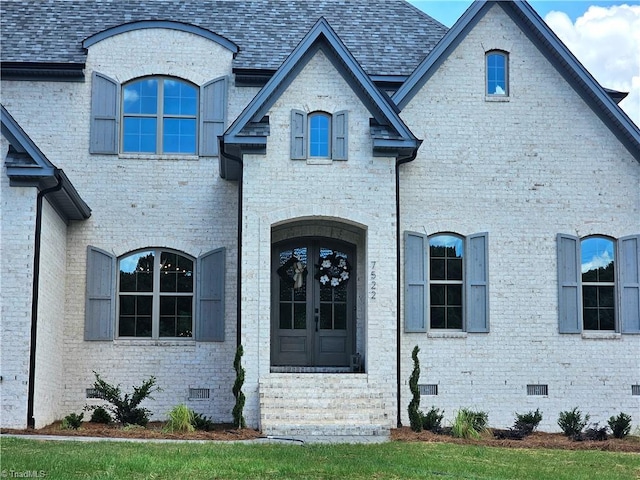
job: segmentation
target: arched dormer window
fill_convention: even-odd
[[[198,87],[177,78],[154,76],[131,81],[123,86],[122,151],[126,153],[191,154],[197,154]]]
[[[291,158],[296,160],[312,158],[318,159],[347,160],[348,156],[348,111],[340,111],[332,114],[320,111],[309,113],[298,110],[291,110]]]
[[[329,158],[331,155],[331,117],[329,114],[322,112],[315,112],[308,115],[309,129],[309,156],[312,157]]]
[[[509,96],[508,79],[508,53],[504,51],[493,50],[486,53],[486,94],[492,96]]]

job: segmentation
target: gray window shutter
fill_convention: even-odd
[[[90,153],[99,154],[117,154],[119,141],[119,102],[120,86],[115,80],[93,71],[92,80],[91,109],[90,142]]]
[[[405,332],[426,332],[427,328],[428,282],[428,265],[426,253],[428,249],[428,242],[427,235],[413,232],[405,232],[404,268],[405,284]]]
[[[225,273],[225,249],[221,248],[204,254],[198,258],[197,304],[196,340],[206,342],[224,342],[225,332],[224,305]]]
[[[582,330],[582,306],[580,259],[580,241],[578,237],[564,234],[557,234],[557,241],[558,265],[558,281],[559,295],[558,299],[559,321],[559,333],[580,333]]]
[[[347,160],[348,156],[348,111],[341,111],[334,114],[332,120],[332,160]]]
[[[228,81],[227,77],[223,77],[211,81],[201,87],[201,109],[200,116],[201,120],[200,137],[200,150],[199,154],[202,156],[217,156],[219,152],[219,141],[218,137],[224,133],[226,122],[227,100]]]
[[[466,331],[473,333],[485,333],[489,332],[489,296],[488,273],[488,232],[469,235],[466,240],[466,283],[465,281],[466,295],[465,315],[466,321]]]
[[[112,340],[114,335],[115,309],[115,274],[116,258],[111,254],[92,246],[88,246],[87,251],[86,290],[85,323],[84,339],[90,341],[105,341]]]
[[[631,333],[640,334],[640,235],[635,235],[618,239],[618,265],[620,284],[619,288],[620,294],[620,311],[619,316],[622,333]]]
[[[292,110],[291,115],[291,159],[307,159],[307,115],[305,112],[297,110]]]

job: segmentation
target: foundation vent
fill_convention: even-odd
[[[637,385],[631,385],[632,395],[636,396],[640,396],[640,384],[635,384]]]
[[[102,399],[104,398],[102,394],[98,392],[98,390],[94,388],[87,388],[86,391],[86,398],[98,399]]]
[[[438,395],[438,385],[436,384],[421,384],[423,385],[419,385],[419,390],[421,395],[434,396]]]
[[[547,396],[548,394],[548,385],[544,384],[528,384],[527,387],[527,395],[534,396]]]
[[[189,388],[189,398],[190,400],[194,400],[209,399],[210,397],[210,389],[206,388]]]

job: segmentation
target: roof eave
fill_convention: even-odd
[[[73,220],[83,220],[90,217],[91,210],[81,197],[71,182],[63,171],[50,162],[10,114],[3,105],[0,105],[0,123],[2,135],[7,139],[15,151],[21,154],[33,163],[27,164],[6,164],[6,170],[11,186],[22,186],[35,187],[42,191],[61,182],[61,190],[53,192],[47,197],[56,210],[66,222]]]

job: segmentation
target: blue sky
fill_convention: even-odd
[[[612,0],[598,1],[567,0],[563,1],[548,0],[532,0],[529,3],[543,19],[549,11],[561,11],[566,13],[573,22],[588,10],[589,6],[609,6],[617,4],[628,3],[628,4],[639,3],[638,1],[629,1],[625,2]],[[410,0],[408,1],[448,27],[452,26],[455,22],[469,6],[473,2],[470,0]]]

